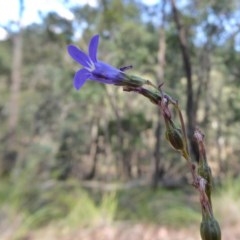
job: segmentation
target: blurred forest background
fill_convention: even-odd
[[[240,4],[238,0],[184,1],[163,0],[152,6],[139,0],[97,0],[96,5],[84,4],[69,5],[71,1],[59,1],[72,13],[73,19],[66,18],[55,11],[41,15],[42,22],[25,26],[20,23],[24,15],[24,0],[19,0],[19,20],[0,27],[7,31],[7,37],[0,41],[0,183],[0,239],[97,239],[132,239],[187,239],[182,231],[186,230],[189,239],[199,239],[199,225],[201,217],[197,194],[191,186],[191,178],[185,162],[165,141],[163,123],[157,107],[140,95],[124,92],[120,87],[110,86],[88,81],[80,91],[73,89],[72,82],[75,71],[81,67],[67,54],[66,47],[71,42],[86,52],[91,37],[99,32],[101,38],[98,55],[99,59],[117,67],[133,65],[132,73],[158,83],[164,82],[164,90],[179,101],[185,117],[190,138],[194,127],[199,126],[205,134],[208,159],[214,175],[215,189],[213,206],[226,239],[240,239],[239,227],[240,223],[239,183],[240,163],[240,124]],[[141,238],[143,232],[152,237]],[[170,228],[174,233],[174,237],[170,238]]]

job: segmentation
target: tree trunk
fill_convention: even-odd
[[[164,171],[160,166],[161,154],[160,156],[161,138],[162,133],[161,129],[162,129],[160,114],[161,114],[159,110],[158,111],[158,115],[156,127],[155,132],[155,140],[154,159],[154,171],[153,175],[152,184],[153,188],[157,188],[158,182],[162,177],[164,173]],[[159,65],[158,72],[158,84],[163,83],[164,79],[164,75],[165,57],[166,45],[165,38],[165,34],[163,26],[160,29],[159,47],[158,54],[158,61]]]
[[[187,82],[187,101],[186,105],[187,121],[187,130],[188,138],[190,143],[191,151],[196,161],[199,161],[199,154],[198,147],[196,143],[193,138],[193,135],[196,123],[196,111],[194,101],[194,96],[192,82],[192,69],[189,52],[187,39],[186,32],[183,25],[181,23],[179,16],[178,11],[176,7],[175,0],[171,0],[172,10],[174,19],[176,26],[177,29],[179,42],[182,55],[184,71],[185,71]]]
[[[96,121],[98,121],[97,123],[93,123],[93,125],[91,131],[91,143],[89,155],[89,161],[93,162],[92,163],[92,166],[89,172],[89,173],[83,178],[87,180],[91,180],[95,177],[97,166],[97,155],[99,147],[98,148],[99,126],[99,119]]]
[[[19,99],[20,94],[21,76],[22,55],[22,36],[21,32],[20,32],[13,37],[13,59],[12,66],[11,83],[10,94],[9,115],[9,130],[10,134],[9,141],[10,145],[15,145],[16,143],[16,131],[18,123],[19,113],[19,103],[20,97]]]
[[[158,115],[156,127],[155,132],[155,139],[154,160],[154,170],[153,174],[152,183],[153,188],[155,188],[158,186],[158,182],[162,177],[164,173],[164,172],[163,168],[160,168],[161,154],[160,156],[161,138],[162,133],[161,129],[162,129],[160,114],[160,112],[158,109]],[[165,2],[164,0],[162,7],[162,16],[160,29],[159,34],[159,38],[158,59],[158,70],[157,74],[158,78],[158,85],[159,85],[164,82],[164,73],[165,61],[166,43],[165,32],[164,28],[165,16],[164,8],[165,10]]]
[[[20,90],[20,88],[22,79],[21,75],[22,57],[22,34],[21,21],[24,8],[23,4],[23,0],[19,0],[19,6],[20,4],[19,13],[19,18],[17,24],[18,28],[18,32],[15,34],[13,34],[12,45],[12,61],[11,82],[10,91],[9,110],[8,133],[8,142],[6,151],[5,151],[0,172],[1,175],[8,175],[11,171],[15,164],[18,155],[17,151],[17,131],[19,115]]]

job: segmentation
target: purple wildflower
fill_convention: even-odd
[[[74,77],[73,85],[78,91],[82,87],[86,80],[92,80],[107,84],[123,85],[120,83],[129,78],[122,72],[130,67],[125,67],[118,69],[110,65],[100,61],[98,61],[97,56],[97,52],[99,39],[99,35],[94,35],[90,41],[88,51],[88,55],[77,47],[73,45],[68,45],[68,52],[71,57],[77,62],[83,66],[83,68],[77,71]]]

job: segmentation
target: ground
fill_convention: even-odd
[[[162,226],[157,226],[141,224],[120,223],[112,225],[97,226],[93,228],[89,228],[73,230],[69,231],[68,229],[62,228],[55,228],[51,226],[42,229],[37,231],[34,231],[20,238],[22,240],[88,240],[201,240],[199,233],[199,230],[197,226],[191,226],[185,229],[177,229],[169,228]],[[222,240],[240,240],[240,224],[233,226],[222,226]],[[2,240],[10,240],[11,238],[9,235],[7,238],[3,238]]]

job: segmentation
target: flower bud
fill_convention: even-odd
[[[218,223],[214,218],[215,217],[211,217],[204,219],[201,223],[200,228],[200,232],[202,240],[221,240],[221,232],[220,227]]]
[[[166,130],[165,134],[166,138],[170,143],[173,148],[180,151],[185,149],[183,137],[181,129],[177,128],[173,123],[171,120],[170,124],[166,124]]]
[[[213,181],[212,180],[212,176],[211,169],[208,165],[207,162],[205,162],[200,159],[199,165],[198,168],[198,174],[205,179],[207,183],[206,186],[206,190],[205,190],[211,205],[211,193]]]

